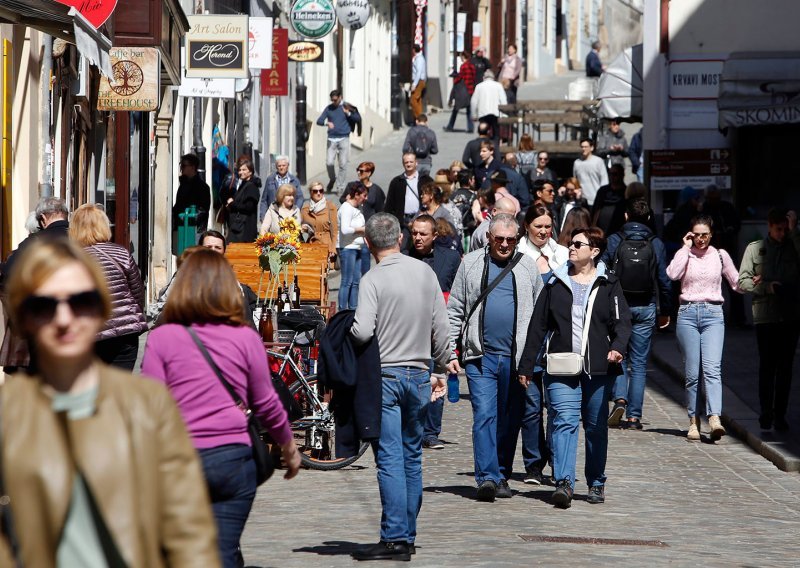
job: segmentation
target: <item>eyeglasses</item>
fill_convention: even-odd
[[[37,324],[42,325],[52,321],[60,304],[66,302],[75,317],[99,317],[102,312],[102,297],[97,290],[75,293],[65,298],[57,298],[49,296],[40,296],[32,295],[24,300],[21,307],[23,312]]]
[[[569,247],[578,250],[584,246],[589,247],[591,248],[591,244],[573,240],[569,243]]]
[[[700,239],[710,238],[710,233],[693,233],[693,238]]]
[[[512,246],[516,244],[518,240],[516,236],[507,237],[492,235],[494,241],[496,245],[501,245],[505,243]]]
[[[317,189],[312,189],[311,188],[310,193],[315,194],[320,193],[318,194],[324,193],[324,190],[321,188]]]

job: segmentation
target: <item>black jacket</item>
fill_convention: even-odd
[[[184,176],[179,176],[179,185],[172,210],[172,227],[175,231],[182,223],[178,215],[184,212],[186,208],[195,205],[198,212],[196,224],[199,233],[206,229],[211,202],[211,195],[209,186],[197,175],[191,178]]]
[[[377,440],[380,436],[382,404],[382,387],[379,349],[377,341],[373,339],[362,345],[357,345],[350,334],[355,315],[355,310],[342,310],[331,318],[321,338],[318,365],[318,381],[328,389],[336,389],[330,405],[336,420],[336,452],[339,457],[349,457],[357,454],[361,440]]]
[[[43,238],[68,238],[69,221],[65,220],[57,220],[52,222],[45,228],[35,233],[30,234],[21,242],[16,250],[12,252],[0,270],[1,274],[0,283],[4,284],[8,279],[8,277],[14,264],[19,257],[20,253],[38,239]]]
[[[388,190],[384,207],[384,212],[394,215],[400,222],[402,227],[404,219],[405,197],[406,185],[405,174],[400,174],[391,180]],[[429,175],[419,175],[417,187],[417,195],[419,195],[419,189],[426,183],[434,182]]]
[[[233,195],[233,201],[228,205],[226,215],[228,227],[228,242],[254,242],[258,234],[258,228],[261,220],[257,218],[259,204],[261,181],[259,177],[252,177],[251,179],[242,183],[239,188]]]
[[[461,255],[455,250],[441,246],[434,245],[432,257],[420,257],[412,246],[408,254],[413,258],[420,260],[431,266],[438,280],[442,292],[450,292],[457,271],[461,263]]]
[[[587,353],[588,361],[587,367],[589,374],[608,375],[617,375],[621,373],[621,365],[607,362],[608,351],[615,350],[625,356],[631,331],[631,322],[629,309],[618,281],[614,276],[606,276],[600,268],[592,289],[598,288],[590,322]],[[537,356],[548,334],[552,333],[549,349],[552,353],[572,352],[572,288],[565,282],[567,265],[562,269],[557,269],[555,274],[550,277],[538,299],[529,325],[526,343],[520,360],[519,375],[532,376]]]

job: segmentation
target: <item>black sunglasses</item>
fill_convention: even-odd
[[[357,173],[367,173],[371,171],[367,169],[356,169]]]
[[[42,325],[50,322],[54,318],[59,304],[66,302],[75,317],[97,317],[101,315],[103,303],[99,291],[94,290],[73,294],[65,298],[57,298],[50,296],[41,296],[31,295],[24,300],[21,307],[23,313],[37,324]]]
[[[505,242],[511,245],[515,245],[518,239],[515,236],[509,237],[498,236],[492,235],[493,240],[497,245],[501,245]]]
[[[310,193],[322,193],[325,191],[322,189],[312,189],[311,188]]]
[[[589,247],[591,248],[591,244],[573,240],[569,243],[569,247],[579,250],[584,246]]]

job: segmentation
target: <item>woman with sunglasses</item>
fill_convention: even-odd
[[[332,202],[327,200],[324,194],[324,187],[321,181],[314,181],[309,186],[310,200],[304,201],[301,211],[302,223],[301,227],[304,232],[309,234],[309,242],[328,245],[329,257],[336,257],[336,242],[338,235],[337,206]]]
[[[371,178],[375,170],[375,164],[372,162],[362,162],[357,167],[357,171],[358,180],[368,191],[367,197],[361,208],[366,222],[374,214],[383,211],[386,197],[384,192],[380,186],[372,181]],[[347,189],[340,199],[340,203],[344,203],[347,195]]]
[[[541,348],[547,338],[546,354],[576,354],[582,357],[581,369],[574,375],[556,374],[547,362],[544,383],[551,413],[552,432],[550,443],[556,487],[550,501],[558,508],[571,507],[576,477],[576,464],[579,427],[582,420],[585,434],[585,477],[588,487],[587,501],[591,504],[603,503],[605,499],[606,467],[608,440],[608,402],[614,380],[621,371],[620,364],[624,357],[631,331],[630,315],[620,284],[615,277],[606,273],[606,266],[601,262],[594,263],[605,247],[606,239],[598,227],[573,230],[569,250],[569,262],[554,270],[537,302],[528,330],[526,343],[519,366],[519,380],[525,388],[530,384]]]
[[[703,383],[706,401],[705,413],[708,418],[711,440],[719,440],[726,432],[721,422],[722,400],[721,362],[725,332],[723,309],[722,278],[726,279],[734,292],[742,293],[738,286],[738,272],[732,260],[726,251],[709,245],[712,235],[713,222],[710,217],[699,215],[691,219],[691,230],[683,238],[683,247],[678,251],[666,270],[668,277],[672,280],[681,282],[680,305],[678,311],[676,333],[684,358],[685,368],[687,409],[690,423],[686,438],[690,441],[701,440],[697,401],[699,371],[702,364]]]
[[[38,374],[8,376],[2,389],[0,415],[2,438],[3,481],[10,500],[10,517],[4,518],[0,549],[10,529],[18,540],[17,563],[27,566],[219,566],[214,525],[200,465],[175,402],[164,386],[103,364],[94,355],[95,340],[111,313],[111,302],[104,273],[96,261],[76,244],[65,239],[39,239],[21,252],[7,283],[10,317],[32,345]]]
[[[353,309],[357,308],[359,284],[363,271],[364,256],[368,254],[364,238],[366,224],[361,207],[367,198],[368,189],[359,182],[351,182],[347,187],[347,197],[340,207],[338,213],[339,233],[337,247],[340,260],[341,272],[341,279],[338,297],[338,309]]]
[[[112,234],[108,218],[104,210],[93,204],[86,204],[79,207],[73,214],[69,229],[69,236],[80,245],[97,260],[103,269],[112,300],[112,315],[106,322],[102,331],[98,334],[95,351],[102,361],[130,371],[134,368],[139,348],[139,336],[148,328],[144,314],[145,292],[139,269],[129,251],[123,246],[110,242]]]

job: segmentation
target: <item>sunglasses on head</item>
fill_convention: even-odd
[[[498,245],[505,243],[512,246],[516,244],[518,240],[516,236],[507,237],[492,235],[494,242]]]
[[[66,302],[75,317],[99,317],[102,312],[102,297],[97,289],[84,292],[77,293],[64,298],[57,298],[50,296],[43,296],[31,295],[22,302],[22,310],[24,314],[38,324],[45,324],[50,322],[55,316],[58,307],[62,302]]]

